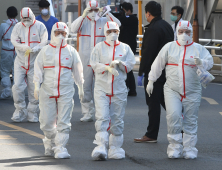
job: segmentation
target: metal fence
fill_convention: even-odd
[[[222,50],[222,46],[218,47],[219,46],[214,46],[210,45],[212,46],[209,45],[214,43],[222,44],[222,40],[214,39],[199,39],[200,44],[201,43],[205,43],[207,44],[203,45],[206,49],[213,50]],[[212,57],[218,57],[222,59],[222,55],[212,55]],[[137,35],[137,38],[143,38],[143,35]],[[214,64],[214,66],[218,66],[222,67],[222,64]],[[142,41],[137,41],[138,44],[142,44]],[[137,50],[141,50],[141,48],[137,48]]]

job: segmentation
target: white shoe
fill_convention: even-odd
[[[107,160],[107,147],[106,149],[105,145],[100,145],[96,147],[95,147],[91,155],[93,160],[95,160],[99,161],[99,160],[103,161]]]
[[[54,149],[55,155],[54,157],[57,159],[69,159],[71,157],[66,148],[62,147],[64,148],[56,148]]]
[[[108,158],[111,159],[121,159],[125,158],[125,152],[121,147],[123,144],[123,134],[119,136],[117,136],[110,134],[109,139],[109,145]]]
[[[71,157],[66,148],[65,147],[67,143],[69,138],[69,134],[63,133],[57,133],[55,137],[55,147],[51,149],[55,150],[54,151],[55,155],[54,157],[57,159],[69,159]]]
[[[45,155],[48,156],[52,156],[54,152],[53,152],[52,148],[55,146],[54,139],[49,139],[45,137],[43,140],[43,142],[45,150]]]
[[[14,113],[13,114],[12,118],[11,119],[15,122],[22,122],[27,116],[27,110],[26,109],[18,110],[16,109]]]
[[[82,122],[89,122],[93,121],[93,119],[92,115],[88,114],[86,114],[79,120]]]

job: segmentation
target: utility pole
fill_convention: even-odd
[[[199,43],[199,29],[198,18],[198,14],[197,16],[198,12],[198,0],[194,0],[194,10],[193,17],[194,15],[193,26],[193,40],[194,42]]]

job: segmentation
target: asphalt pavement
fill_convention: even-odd
[[[78,98],[77,89],[74,97],[75,103],[72,120],[72,129],[70,133],[70,138],[67,147],[72,159],[62,159],[60,160],[44,156],[44,149],[41,138],[44,136],[39,127],[39,123],[30,123],[26,121],[19,123],[15,123],[10,119],[15,109],[13,103],[13,99],[4,100],[0,100],[0,170],[9,170],[13,169],[20,170],[71,170],[69,169],[78,170],[189,170],[218,170],[222,169],[222,93],[222,84],[211,83],[206,89],[203,89],[203,97],[201,104],[199,113],[198,142],[196,147],[199,151],[198,158],[194,160],[176,159],[168,159],[166,152],[168,143],[167,139],[166,112],[162,109],[159,135],[157,143],[134,143],[133,139],[137,137],[142,137],[145,133],[148,121],[148,115],[147,117],[148,108],[145,103],[145,96],[143,87],[137,87],[137,97],[128,97],[128,102],[125,115],[124,142],[123,147],[126,152],[126,158],[122,160],[92,161],[91,157],[91,153],[95,146],[93,142],[96,131],[95,132],[94,122],[81,122],[78,120],[82,117],[80,103]]]

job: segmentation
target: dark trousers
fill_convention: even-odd
[[[136,88],[135,79],[132,69],[129,73],[127,73],[126,85],[128,89],[129,87],[129,92],[136,92]]]
[[[165,82],[158,82],[158,81],[154,83],[154,88],[151,97],[149,97],[146,91],[146,87],[148,83],[148,77],[144,77],[144,85],[146,100],[147,106],[148,104],[149,109],[148,113],[149,121],[146,134],[144,135],[152,139],[157,139],[158,135],[160,122],[161,106],[165,109],[164,93],[163,88]]]

